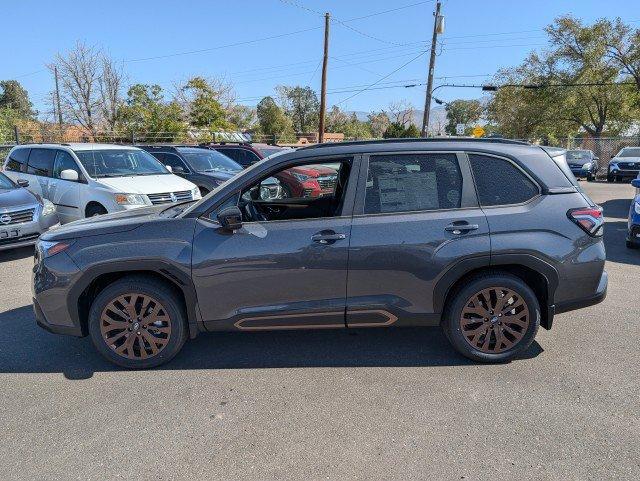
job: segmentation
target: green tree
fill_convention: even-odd
[[[303,132],[316,131],[318,126],[319,110],[319,101],[314,90],[309,87],[305,87],[297,86],[293,87],[285,86],[278,86],[276,89],[280,96],[284,105],[285,112],[292,120],[294,129],[298,132]]]
[[[420,131],[412,122],[406,126],[401,123],[403,122],[391,122],[383,134],[383,138],[414,138],[420,136]]]
[[[445,127],[445,132],[450,135],[456,135],[456,128],[457,124],[464,124],[465,127],[469,124],[476,122],[482,117],[483,109],[480,100],[463,100],[459,99],[448,103],[445,105],[445,109],[447,116],[447,124]]]
[[[29,119],[33,119],[36,114],[27,92],[17,80],[5,80],[0,82],[0,109],[12,109],[19,118]]]
[[[183,111],[177,101],[166,102],[163,96],[162,89],[159,85],[136,84],[129,88],[125,102],[118,110],[118,128],[130,132],[134,132],[140,140],[157,140],[172,141],[182,137],[186,131],[186,125],[183,119]]]
[[[180,91],[182,98],[186,100],[186,107],[188,122],[194,127],[210,129],[225,129],[230,127],[225,110],[221,104],[220,99],[220,92],[216,90],[212,84],[202,77],[193,77],[187,81]]]

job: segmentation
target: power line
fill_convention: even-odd
[[[204,53],[216,50],[233,47],[255,43],[289,36],[316,30],[323,28],[320,26],[305,29],[264,37],[257,39],[250,40],[232,43],[209,48],[174,53],[149,57],[125,60],[124,63],[130,63],[161,59],[193,54]]]
[[[414,57],[410,60],[381,78],[364,88],[358,91],[352,95],[340,101],[336,105],[341,104],[353,98],[361,93],[370,89],[379,83],[407,66],[428,52],[424,51],[418,55]]]

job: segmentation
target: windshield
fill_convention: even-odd
[[[108,150],[74,151],[86,170],[90,177],[96,178],[171,174],[157,159],[150,154],[142,150],[122,149],[110,149]]]
[[[5,190],[12,189],[16,188],[16,185],[5,175],[1,173],[0,174],[0,189]]]
[[[571,150],[566,153],[567,160],[587,160],[591,158],[590,153],[589,151],[583,150]]]
[[[180,150],[180,152],[196,172],[213,172],[218,171],[235,173],[243,169],[238,163],[237,163],[228,157],[216,151],[203,149],[199,150]]]
[[[618,155],[618,157],[640,157],[640,148],[623,148]]]

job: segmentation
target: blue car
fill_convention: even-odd
[[[636,188],[636,194],[631,204],[629,213],[628,224],[628,233],[626,241],[627,247],[635,249],[640,248],[640,175],[630,183]]]

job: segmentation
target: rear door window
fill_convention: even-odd
[[[9,171],[22,172],[26,172],[26,166],[29,153],[31,149],[27,148],[20,148],[14,150],[10,153],[8,161],[5,168]]]
[[[463,180],[456,154],[450,153],[436,154],[407,154],[370,156],[366,187],[364,213],[369,214],[454,209],[461,208]]]
[[[40,176],[50,177],[52,174],[54,161],[56,153],[56,150],[52,149],[47,149],[33,148],[30,153],[27,166],[27,173]]]
[[[536,197],[540,192],[539,187],[521,170],[508,160],[496,157],[478,154],[469,154],[469,159],[474,178],[479,199],[481,206],[492,206],[522,204]]]

